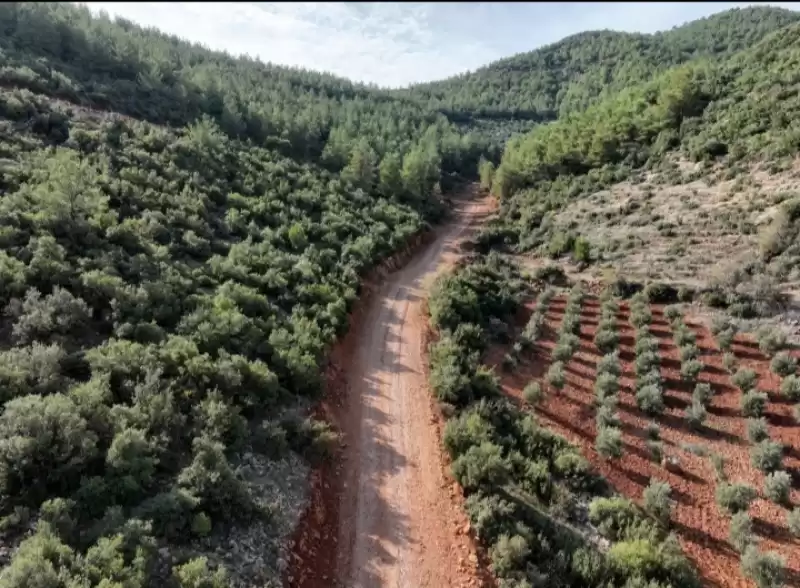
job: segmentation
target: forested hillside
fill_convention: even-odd
[[[579,112],[601,99],[632,85],[647,81],[670,67],[703,57],[724,57],[751,46],[773,31],[800,19],[796,12],[770,7],[755,7],[724,12],[665,32],[651,35],[603,31],[580,33],[543,48],[495,62],[473,72],[438,82],[418,85],[407,91],[409,95],[448,115],[452,121],[480,125],[490,119],[497,126],[507,127],[507,120],[549,121],[571,113]]]
[[[553,212],[625,180],[637,185],[645,181],[645,175],[658,171],[668,174],[659,183],[686,183],[713,175],[703,186],[743,176],[728,198],[754,184],[755,178],[742,175],[756,166],[766,174],[789,170],[800,146],[798,83],[796,72],[800,58],[800,24],[791,24],[767,36],[754,46],[721,60],[702,60],[669,69],[649,82],[627,88],[582,112],[539,127],[510,141],[492,179],[494,192],[503,198],[501,221],[483,235],[484,244],[505,243],[517,249],[545,251],[556,256],[569,251],[581,231],[572,215],[573,227],[553,224]],[[751,196],[762,203],[742,199],[738,207],[757,206],[756,212],[767,212],[766,221],[775,216],[777,225],[757,229],[764,233],[761,260],[770,267],[751,267],[748,273],[768,273],[780,281],[788,263],[784,253],[796,256],[791,244],[793,213],[768,209],[792,196],[786,192]],[[488,163],[483,175],[485,180],[493,173]],[[680,164],[690,171],[685,174],[677,170]],[[641,201],[636,207],[658,205]],[[729,217],[735,232],[738,221]],[[764,225],[764,216],[753,220]],[[650,179],[649,193],[655,189]]]
[[[482,156],[484,181],[503,199],[502,216],[482,241],[526,250],[546,241],[540,220],[569,199],[679,148],[695,159],[793,155],[800,144],[795,114],[798,55],[796,13],[774,9],[735,10],[654,37],[603,32],[578,35],[543,50],[505,60],[468,76],[403,91],[382,91],[330,76],[219,53],[66,3],[0,3],[0,338],[0,587],[217,587],[275,584],[285,556],[281,546],[302,508],[307,464],[327,455],[336,437],[324,424],[305,418],[301,409],[322,391],[322,367],[332,342],[345,331],[363,274],[448,213],[441,196],[475,175]],[[561,117],[511,142],[495,175],[489,160],[497,161],[506,131]],[[507,120],[499,135],[491,118]]]
[[[332,77],[231,58],[128,23],[91,17],[87,9],[65,4],[4,3],[0,8],[0,149],[3,197],[0,201],[0,388],[4,405],[0,420],[1,586],[179,586],[267,585],[277,581],[283,542],[302,508],[308,461],[325,454],[334,438],[324,424],[302,419],[294,409],[320,392],[326,350],[345,329],[362,274],[442,215],[445,208],[436,194],[453,175],[474,173],[481,146],[420,105]]]

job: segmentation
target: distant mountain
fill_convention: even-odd
[[[402,92],[446,114],[452,121],[465,122],[477,118],[502,119],[552,120],[561,115],[582,110],[602,97],[632,84],[648,80],[660,71],[702,57],[724,57],[751,46],[770,33],[800,19],[800,13],[774,7],[753,7],[727,11],[663,32],[650,35],[605,31],[583,32],[537,50],[500,60],[470,73],[435,82],[417,85]]]

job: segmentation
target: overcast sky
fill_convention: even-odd
[[[494,60],[534,49],[581,31],[603,29],[645,32],[662,30],[733,7],[760,4],[797,8],[800,4],[791,2],[751,3],[722,2],[670,3],[335,3],[296,2],[292,3],[244,2],[240,3],[85,2],[91,9],[121,16],[144,26],[153,26],[177,36],[237,55],[246,54],[274,63],[330,72],[354,80],[392,87],[439,79],[474,69]]]

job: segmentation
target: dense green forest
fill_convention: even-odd
[[[734,10],[654,37],[591,32],[460,78],[400,91],[377,90],[328,75],[265,64],[212,51],[125,21],[92,16],[88,10],[68,3],[0,3],[0,390],[0,530],[3,534],[0,587],[59,587],[222,586],[275,579],[270,575],[239,578],[192,550],[201,541],[276,515],[240,476],[239,467],[248,454],[275,461],[297,453],[310,460],[325,454],[334,437],[323,424],[299,417],[290,409],[321,392],[321,369],[329,346],[346,328],[362,275],[448,211],[440,196],[481,171],[504,199],[502,219],[483,238],[521,245],[532,238],[545,192],[557,198],[574,190],[574,177],[600,167],[600,180],[646,162],[660,150],[680,146],[697,157],[797,150],[794,115],[797,51],[795,13],[773,9]],[[492,178],[506,131],[561,117],[512,142]],[[662,76],[641,86],[623,88],[656,72]],[[507,120],[500,133],[491,117]],[[722,56],[726,61],[689,61]]]
[[[582,110],[601,99],[629,86],[650,80],[654,75],[671,67],[702,57],[724,57],[751,46],[770,33],[800,19],[798,12],[769,7],[754,7],[725,12],[678,27],[666,32],[650,35],[602,31],[580,33],[538,50],[503,59],[472,72],[441,81],[411,87],[406,93],[460,122],[483,118],[496,119],[528,119],[534,121],[547,121]]]

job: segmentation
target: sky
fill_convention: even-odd
[[[663,30],[734,7],[761,4],[797,9],[800,4],[792,2],[596,3],[565,2],[521,3],[456,3],[266,2],[197,3],[141,2],[81,2],[96,12],[103,10],[112,16],[120,16],[144,26],[152,27],[233,55],[246,54],[263,61],[328,72],[357,81],[395,88],[415,83],[437,80],[475,69],[495,60],[535,49],[582,31],[604,29],[649,33]]]

